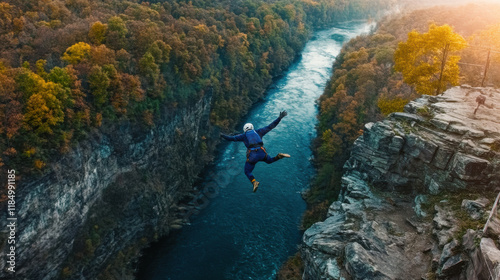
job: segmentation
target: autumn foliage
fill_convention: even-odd
[[[0,163],[22,169],[41,170],[54,158],[68,151],[94,128],[104,130],[115,123],[125,121],[146,129],[152,128],[161,114],[175,114],[177,108],[188,106],[204,96],[208,87],[213,88],[211,122],[218,126],[231,129],[252,103],[260,98],[272,79],[288,67],[306,42],[313,28],[328,25],[338,21],[372,16],[388,2],[361,0],[342,2],[324,0],[314,1],[287,0],[269,1],[252,0],[246,1],[176,1],[170,0],[158,2],[118,1],[79,1],[69,0],[35,1],[10,0],[0,3],[0,147],[2,153]]]
[[[402,72],[404,81],[408,84],[414,86],[418,93],[430,95],[442,93],[449,85],[458,85],[459,81],[459,67],[457,63],[460,59],[458,52],[466,47],[466,41],[462,36],[454,32],[452,28],[448,25],[439,26],[431,24],[427,33],[420,33],[414,30],[409,33],[407,41],[399,43],[394,55],[396,71]]]
[[[471,64],[484,64],[487,48],[500,48],[499,18],[500,6],[493,4],[471,4],[463,7],[437,7],[416,11],[395,17],[388,17],[380,22],[377,30],[374,34],[359,36],[346,44],[334,64],[334,72],[323,94],[319,100],[319,113],[318,136],[315,142],[314,149],[319,170],[309,196],[308,201],[316,203],[337,198],[343,166],[350,153],[351,148],[356,138],[362,134],[365,123],[380,120],[391,113],[401,111],[408,102],[422,94],[437,94],[460,82],[466,82],[476,86],[480,85],[482,71],[469,71],[468,66],[458,64],[459,58]],[[491,64],[490,69],[492,73],[500,73],[500,63]],[[487,80],[500,86],[499,79],[491,74]],[[492,62],[499,57],[492,54]],[[467,46],[481,46],[475,49]]]

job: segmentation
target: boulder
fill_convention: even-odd
[[[393,137],[391,143],[389,147],[389,150],[393,153],[399,153],[404,145],[405,140],[404,139],[403,137],[397,135]]]
[[[447,167],[450,160],[454,153],[451,149],[449,149],[444,146],[440,146],[437,151],[433,161],[433,165],[438,168],[443,170]]]
[[[476,247],[475,240],[477,236],[477,232],[471,229],[468,229],[466,233],[462,238],[462,246],[464,250],[464,251],[469,252],[473,251]]]
[[[486,263],[489,275],[493,275],[497,280],[500,276],[500,250],[496,247],[495,243],[492,239],[488,238],[482,238],[480,242],[480,250],[485,263]]]
[[[405,152],[406,152],[415,158],[417,158],[427,163],[431,162],[438,147],[436,144],[431,141],[426,140],[414,134],[410,134],[407,138],[407,144],[405,147]]]
[[[461,135],[465,135],[469,130],[469,128],[465,126],[459,125],[449,125],[447,129],[448,132],[457,134]]]
[[[329,278],[330,279],[334,280],[338,280],[343,279],[341,276],[341,271],[336,259],[328,259],[326,263],[326,273]]]
[[[414,200],[415,205],[414,208],[413,208],[417,216],[417,217],[422,218],[427,216],[427,213],[422,210],[422,204],[424,204],[428,203],[428,200],[426,196],[424,195],[417,195]]]
[[[435,205],[436,214],[433,220],[433,227],[434,225],[433,234],[437,237],[439,246],[444,246],[453,235],[458,229],[457,222],[452,213],[451,209]]]
[[[485,211],[485,208],[489,202],[489,200],[485,198],[479,198],[481,199],[474,200],[470,200],[464,199],[462,202],[461,207],[469,214],[471,218],[475,220],[479,220],[483,215]]]
[[[466,261],[461,254],[450,257],[447,261],[446,261],[440,269],[439,277],[449,279],[451,275],[452,276],[460,273],[462,269],[466,264]]]
[[[431,119],[430,122],[432,124],[437,128],[441,129],[442,130],[447,130],[448,126],[449,126],[449,122],[448,122],[444,120],[437,119],[433,118],[435,119]]]
[[[430,179],[430,181],[428,185],[428,189],[431,195],[437,195],[440,191],[441,187],[440,186],[434,179]]]
[[[454,157],[452,165],[453,167],[453,171],[461,180],[468,181],[478,181],[486,178],[483,172],[488,166],[490,162],[484,159],[462,153],[456,153]]]
[[[459,244],[457,240],[453,240],[445,245],[443,248],[440,258],[439,262],[439,266],[443,266],[448,260],[451,257],[456,254],[458,250]]]
[[[347,270],[351,276],[355,279],[392,279],[378,270],[376,264],[366,249],[358,243],[354,242],[347,245],[345,249],[345,265]]]
[[[355,235],[355,233],[346,232],[339,234],[342,230],[342,226],[346,218],[345,214],[341,214],[329,217],[323,222],[319,222],[314,224],[304,232],[303,241],[305,245],[326,254],[338,255],[343,250],[344,246],[343,242],[351,240]]]

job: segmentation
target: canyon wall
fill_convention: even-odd
[[[131,273],[120,271],[120,267],[130,266],[130,260],[136,259],[140,249],[153,240],[168,233],[171,228],[180,226],[178,201],[190,193],[198,174],[209,160],[214,148],[215,143],[206,139],[218,139],[210,134],[209,114],[211,105],[211,94],[207,94],[197,103],[171,113],[165,112],[152,128],[140,128],[129,123],[123,123],[93,132],[87,140],[81,142],[62,158],[50,166],[48,171],[36,178],[19,175],[16,201],[17,209],[16,279],[52,279],[60,277],[70,279],[91,279],[112,277],[125,280]],[[5,271],[5,263],[1,262],[0,278],[10,276]],[[5,260],[5,240],[1,258]],[[7,220],[3,212],[2,220]],[[113,269],[114,263],[119,270]]]
[[[500,228],[497,208],[486,232],[481,232],[496,196],[500,190],[500,109],[493,107],[500,103],[500,91],[492,88],[475,88],[463,86],[451,88],[441,96],[424,96],[406,105],[404,113],[394,113],[381,122],[366,124],[363,134],[355,141],[350,158],[345,165],[339,198],[330,206],[327,219],[312,226],[304,233],[301,252],[305,263],[304,279],[490,279],[491,275],[500,275],[500,251],[498,247]],[[478,96],[484,97],[487,101],[474,113]]]

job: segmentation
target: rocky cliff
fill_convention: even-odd
[[[350,158],[345,164],[340,196],[331,206],[326,220],[315,224],[304,233],[301,253],[305,263],[304,279],[499,279],[500,275],[500,257],[499,242],[500,226],[497,209],[493,214],[486,232],[481,232],[500,188],[500,110],[492,105],[500,103],[500,91],[490,88],[475,88],[463,86],[450,89],[440,96],[425,96],[407,104],[404,113],[394,113],[382,122],[366,124],[363,134],[355,141]],[[485,98],[486,102],[473,114],[480,98]]]
[[[141,128],[125,123],[96,132],[51,166],[49,171],[35,179],[24,177],[18,182],[16,203],[18,220],[17,239],[16,279],[52,279],[61,277],[69,279],[87,279],[106,278],[125,279],[126,273],[114,269],[113,265],[125,267],[144,245],[158,236],[168,233],[171,227],[178,227],[176,203],[192,190],[194,180],[205,164],[213,148],[213,143],[207,143],[209,136],[209,116],[211,96],[207,95],[196,104],[172,113],[165,112],[153,128]],[[5,263],[1,262],[0,278],[10,276],[4,270]]]

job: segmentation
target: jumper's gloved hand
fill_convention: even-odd
[[[222,139],[226,139],[222,136],[225,134],[221,133],[220,133],[219,137]]]
[[[280,113],[279,118],[281,119],[285,117],[286,115],[287,117],[287,111],[285,110],[281,112]]]

